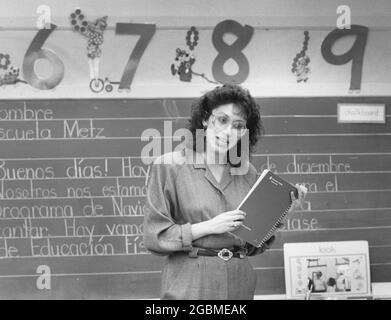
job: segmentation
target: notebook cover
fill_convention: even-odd
[[[266,169],[262,173],[247,195],[242,201],[238,208],[246,213],[244,224],[232,233],[253,245],[260,248],[273,234],[278,224],[285,216],[291,205],[291,199],[290,192],[294,191],[297,198],[297,190],[293,185],[287,182],[277,175]]]

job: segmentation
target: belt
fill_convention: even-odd
[[[190,252],[189,251],[189,256],[195,258],[198,256],[217,256],[222,259],[222,260],[227,261],[234,257],[235,258],[243,258],[246,256],[247,250],[243,249],[242,250],[234,251],[224,248],[220,250],[207,249],[203,248],[195,248],[195,250]]]

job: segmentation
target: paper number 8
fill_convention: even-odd
[[[239,84],[245,81],[249,74],[249,64],[248,60],[242,51],[250,41],[254,32],[254,28],[248,25],[243,26],[234,20],[226,20],[221,22],[214,28],[212,36],[212,42],[214,46],[219,53],[213,62],[212,69],[213,77],[218,81],[222,83],[234,83]],[[230,59],[231,57],[237,64],[239,68],[238,72],[234,75],[225,74],[224,67],[225,62]],[[237,36],[237,38],[230,46],[224,41],[223,36],[227,33],[231,33]]]
[[[51,89],[55,87],[60,83],[63,78],[64,74],[64,64],[56,54],[52,51],[48,49],[42,49],[43,45],[47,39],[57,26],[52,23],[49,29],[43,29],[39,30],[26,52],[23,62],[23,73],[25,78],[30,85],[38,89],[42,90],[46,90]],[[49,61],[53,69],[51,75],[47,78],[43,79],[38,77],[34,69],[35,64],[38,59],[45,59]]]

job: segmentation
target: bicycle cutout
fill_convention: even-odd
[[[103,91],[104,90],[109,93],[113,91],[114,87],[114,85],[118,85],[121,83],[118,81],[110,81],[108,77],[104,77],[106,78],[104,80],[100,78],[95,78],[91,79],[89,86],[92,92],[93,91],[95,93],[99,93]]]

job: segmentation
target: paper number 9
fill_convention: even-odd
[[[115,31],[116,34],[140,35],[140,37],[136,44],[136,45],[130,56],[127,64],[124,71],[120,82],[119,89],[130,89],[131,84],[135,74],[137,68],[140,61],[141,57],[156,31],[156,24],[149,24],[127,23],[117,23]]]
[[[321,46],[321,52],[324,59],[331,64],[336,65],[342,65],[352,61],[351,72],[350,90],[360,90],[361,86],[362,72],[364,56],[367,40],[368,33],[369,29],[367,27],[358,25],[351,25],[351,29],[335,29],[326,36]],[[356,36],[355,42],[349,50],[343,54],[337,55],[332,52],[332,48],[337,41],[341,38],[351,35]]]
[[[62,81],[64,74],[64,64],[56,54],[54,51],[47,49],[42,49],[43,45],[47,39],[57,26],[53,24],[51,24],[49,29],[43,29],[39,30],[28,48],[24,57],[23,64],[23,71],[24,77],[29,84],[34,87],[41,90],[46,90],[51,89],[55,87]],[[38,77],[34,69],[35,64],[38,59],[45,59],[49,61],[53,69],[52,73],[49,77],[45,79]]]

